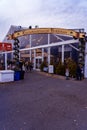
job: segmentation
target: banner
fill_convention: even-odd
[[[3,47],[3,45],[0,41],[0,51],[2,51]]]
[[[12,51],[12,44],[10,43],[6,43],[0,42],[0,51]]]

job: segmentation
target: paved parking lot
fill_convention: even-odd
[[[86,79],[82,81],[75,81],[74,79],[66,80],[65,81],[65,77],[50,75],[38,72],[29,72],[25,74],[25,79],[23,80],[7,83],[0,84],[0,130],[87,130],[87,79]]]

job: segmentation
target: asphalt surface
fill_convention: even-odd
[[[81,81],[75,81],[74,79],[66,80],[65,77],[50,75],[38,72],[29,72],[25,74],[25,79],[23,80],[16,81],[9,83],[0,83],[0,130],[87,130],[87,79],[85,79]]]

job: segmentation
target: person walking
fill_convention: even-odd
[[[31,61],[29,64],[29,68],[30,72],[32,71],[33,67]]]

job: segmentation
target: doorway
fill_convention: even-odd
[[[42,57],[38,56],[37,58],[36,56],[36,69],[38,69],[39,71],[40,67],[40,66],[42,62]]]

